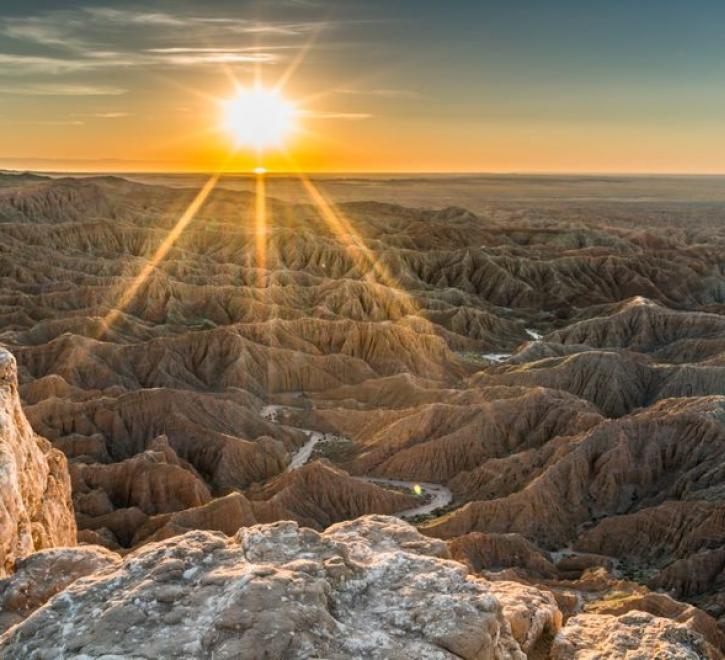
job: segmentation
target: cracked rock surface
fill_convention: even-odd
[[[433,658],[525,658],[487,581],[467,575],[464,565],[442,558],[448,554],[445,543],[419,535],[413,528],[395,518],[371,516],[331,527],[321,534],[288,521],[242,529],[231,539],[220,533],[197,531],[157,544],[150,544],[126,557],[120,565],[78,580],[0,639],[0,656],[28,658],[121,656],[125,657],[304,658],[308,657]]]

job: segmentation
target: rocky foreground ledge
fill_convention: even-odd
[[[647,658],[690,659],[719,657],[706,641],[686,624],[636,611],[619,616],[578,615],[562,626],[562,616],[551,593],[517,582],[491,581],[470,575],[464,564],[449,560],[447,543],[420,535],[414,527],[394,517],[370,516],[332,526],[322,534],[289,521],[243,528],[231,538],[217,532],[196,531],[143,547],[122,559],[104,549],[91,546],[42,552],[22,562],[16,574],[0,583],[0,602],[4,612],[21,603],[26,609],[19,619],[40,602],[53,579],[71,583],[0,637],[0,657],[7,658],[273,658],[465,658],[469,659],[538,658]]]

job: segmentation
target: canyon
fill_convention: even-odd
[[[583,179],[398,180],[316,179],[319,198],[303,199],[288,178],[269,176],[261,235],[259,203],[247,178],[223,177],[181,232],[173,229],[197,194],[188,177],[47,176],[0,173],[0,530],[0,657],[100,657],[106,655],[161,657],[581,658],[608,657],[720,658],[725,649],[725,224],[715,183],[704,199],[684,200],[648,181]]]

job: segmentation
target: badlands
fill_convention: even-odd
[[[523,177],[319,180],[310,199],[287,178],[269,177],[262,211],[249,178],[224,177],[180,232],[173,229],[199,191],[193,177],[70,177],[7,173],[0,179],[0,658],[626,658],[721,659],[725,646],[725,206],[717,181]]]

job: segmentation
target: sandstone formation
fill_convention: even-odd
[[[248,497],[240,493],[234,493],[199,506],[174,513],[145,517],[136,509],[133,514],[138,517],[134,522],[123,517],[120,527],[114,527],[116,539],[123,539],[126,546],[135,546],[141,543],[165,538],[194,529],[215,530],[232,536],[240,527],[278,520],[292,520],[309,527],[321,529],[330,524],[370,513],[391,513],[413,507],[416,501],[412,495],[385,489],[373,484],[353,479],[340,470],[316,461],[297,470],[284,474],[261,488],[251,490]],[[95,523],[115,526],[118,520],[103,516]]]
[[[15,358],[3,349],[0,353],[0,473],[2,480],[0,491],[0,578],[13,571],[16,562],[37,550],[60,545],[74,545],[76,538],[76,528],[71,502],[71,493],[65,457],[45,439],[35,435],[24,416],[18,395]]]
[[[475,382],[480,385],[496,384],[538,386],[566,391],[592,402],[608,417],[620,417],[636,409],[667,398],[715,395],[725,395],[725,367],[714,365],[658,365],[635,353],[591,350],[571,355],[540,360],[520,366],[497,367],[493,373],[485,372],[475,378]]]
[[[368,513],[390,514],[413,507],[417,503],[412,494],[392,491],[371,483],[351,478],[344,471],[316,461],[278,477],[252,493],[255,499],[262,499],[267,506],[275,508],[281,518],[294,520],[312,527],[323,527]]]
[[[716,495],[717,481],[713,481],[720,468],[725,440],[725,397],[667,400],[631,416],[603,423],[569,440],[569,445],[556,460],[547,462],[542,473],[524,489],[501,498],[473,502],[446,517],[427,526],[429,532],[440,536],[451,537],[475,530],[496,532],[515,531],[554,547],[566,546],[577,538],[582,525],[591,525],[604,517],[611,532],[611,518],[637,510],[644,501],[650,506],[681,498],[690,501],[691,508],[696,509],[698,500],[707,500]],[[646,543],[645,537],[630,536],[627,542]],[[611,549],[617,542],[613,536],[607,536]],[[586,550],[599,550],[598,546],[586,544]],[[716,537],[702,542],[723,541]],[[699,548],[696,535],[691,541]],[[657,438],[656,444],[648,440],[653,437]]]
[[[526,576],[534,576],[541,579],[558,577],[559,572],[548,554],[520,535],[515,533],[505,534],[486,534],[479,532],[472,532],[453,539],[449,544],[450,551],[453,558],[469,565],[472,570],[478,572],[513,568],[522,570]]]
[[[626,301],[612,314],[592,318],[572,324],[547,336],[546,340],[561,344],[585,345],[597,348],[621,348],[642,353],[650,353],[661,352],[670,345],[687,341],[722,340],[725,335],[725,320],[721,315],[698,312],[693,313],[670,310],[642,297],[637,297]],[[695,361],[689,358],[682,361]]]
[[[179,510],[204,504],[211,499],[211,495],[203,480],[187,462],[181,460],[170,446],[165,436],[160,436],[152,442],[147,450],[121,462],[112,464],[74,464],[72,474],[75,509],[77,513],[94,516],[108,513],[116,508],[137,507],[149,515]]]
[[[546,445],[549,440],[561,435],[569,435],[590,427],[602,420],[594,408],[581,401],[550,390],[539,388],[488,401],[473,402],[468,398],[459,402],[441,403],[420,406],[381,418],[378,426],[370,419],[353,437],[363,449],[353,465],[354,472],[435,482],[445,482],[461,473],[485,465],[487,460],[503,457]],[[470,487],[463,490],[469,495],[475,495],[475,490]]]

